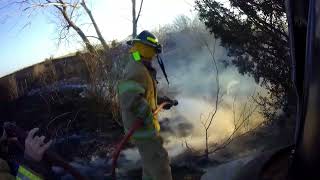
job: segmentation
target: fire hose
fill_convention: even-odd
[[[65,171],[70,173],[75,179],[80,180],[85,180],[88,179],[83,176],[74,168],[65,161],[64,161],[62,157],[61,157],[56,153],[52,151],[48,150],[44,153],[43,160],[57,166],[62,167]],[[18,138],[18,141],[14,142],[18,145],[16,146],[22,150],[24,150],[24,145],[23,145],[27,136],[27,134],[25,131],[14,124],[12,123],[5,123],[4,126],[4,128],[6,132],[9,137],[14,137]]]
[[[119,143],[118,143],[112,157],[112,178],[115,180],[116,180],[116,173],[117,161],[119,157],[120,153],[123,148],[127,143],[135,131],[143,126],[144,122],[142,119],[137,119],[129,130]],[[155,116],[167,105],[175,106],[179,103],[178,102],[174,100],[174,101],[165,102],[159,105],[159,107],[153,112],[153,116]]]

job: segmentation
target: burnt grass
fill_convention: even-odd
[[[70,88],[62,90],[56,89],[49,89],[53,87],[42,89],[32,95],[28,95],[21,97],[16,100],[8,102],[3,117],[7,117],[3,120],[15,122],[16,124],[24,129],[30,129],[35,127],[39,127],[45,135],[56,138],[65,133],[71,134],[83,131],[101,131],[110,132],[115,136],[121,135],[121,127],[112,118],[108,105],[100,104],[94,99],[85,97],[83,98],[79,95],[84,89],[74,89]]]
[[[14,122],[18,126],[27,131],[35,127],[40,127],[39,135],[44,135],[56,141],[51,148],[67,161],[71,162],[78,158],[89,162],[91,157],[96,156],[106,159],[110,159],[115,146],[121,139],[123,135],[123,130],[121,126],[113,117],[111,112],[110,105],[106,104],[101,104],[101,102],[93,98],[79,95],[87,89],[83,88],[74,87],[68,88],[63,88],[54,85],[37,89],[15,100],[2,104],[0,117],[2,121]],[[180,180],[181,179],[200,179],[204,172],[200,169],[196,167],[181,165],[183,166],[172,165],[172,171],[174,179]],[[128,171],[128,176],[124,179],[141,179],[141,168]],[[9,146],[10,157],[16,158],[18,162],[22,155],[22,151],[17,150],[15,146]],[[134,147],[129,142],[125,148]]]
[[[202,175],[204,174],[204,171],[199,168],[193,167],[184,166],[180,166],[173,164],[172,166],[171,164],[172,175],[174,180],[200,180]],[[129,177],[132,177],[129,179],[136,180],[140,180],[142,176],[142,169],[137,169],[128,172]]]

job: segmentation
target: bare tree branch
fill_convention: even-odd
[[[233,119],[234,128],[236,128],[236,122],[237,124],[236,119],[236,109],[235,111],[236,107],[236,104],[235,104],[237,96],[234,96],[232,107]]]
[[[183,142],[188,151],[193,152],[195,152],[195,149],[191,146],[189,145],[187,140],[185,138]]]
[[[214,67],[215,75],[215,79],[216,89],[215,96],[215,100],[214,104],[213,109],[209,114],[205,122],[201,121],[203,120],[200,121],[203,126],[204,126],[205,136],[205,156],[208,160],[209,158],[209,136],[210,138],[209,131],[210,127],[211,127],[216,115],[217,114],[219,105],[222,101],[223,94],[221,94],[221,90],[219,78],[219,71],[215,56],[216,46],[216,40],[214,37],[213,42],[213,48],[211,49],[209,44],[205,38],[201,36],[196,37],[196,39],[207,49],[209,54],[210,54],[212,62]],[[193,28],[195,27],[190,27]],[[196,29],[195,32],[197,31]]]
[[[70,18],[67,13],[67,7],[62,0],[59,0],[59,1],[62,5],[62,7],[58,6],[55,5],[55,6],[61,13],[68,25],[74,29],[81,38],[85,44],[89,52],[94,53],[95,53],[95,49],[94,48],[91,44],[90,42],[84,33]],[[51,2],[49,0],[46,1],[49,2],[47,1]]]
[[[141,12],[143,4],[143,0],[141,0],[140,6],[138,14],[136,18],[136,23],[137,23],[140,17]]]
[[[11,8],[9,7],[17,4],[18,5],[23,5],[29,3],[29,0],[23,0],[21,1],[11,1],[3,6],[1,8],[0,6],[0,10],[8,8]]]
[[[236,96],[234,96],[233,107],[232,112],[233,110],[234,120],[233,118],[234,124],[234,129],[233,131],[227,138],[223,143],[216,147],[212,150],[209,151],[210,155],[212,153],[214,153],[224,148],[230,144],[235,138],[236,137],[242,136],[253,130],[253,129],[249,130],[248,128],[247,131],[247,132],[241,134],[237,136],[236,136],[243,127],[244,129],[245,124],[248,124],[250,119],[257,110],[259,106],[253,102],[254,104],[254,106],[248,106],[248,101],[245,102],[245,103],[240,110],[241,111],[238,117],[236,117],[236,105],[235,107]],[[255,129],[259,127],[264,123],[262,122],[261,121],[254,129]],[[252,93],[255,94],[255,91]]]
[[[82,7],[80,6],[79,5],[79,0],[75,1],[70,1],[70,3],[63,0],[36,0],[38,1],[30,0],[24,0],[20,1],[13,1],[10,3],[0,8],[7,8],[11,6],[16,4],[20,5],[21,12],[28,13],[27,16],[29,19],[33,13],[34,12],[39,9],[45,9],[43,8],[53,7],[57,9],[59,14],[58,18],[62,17],[63,21],[66,25],[61,26],[61,29],[57,31],[59,36],[58,41],[58,45],[62,40],[66,40],[69,33],[70,27],[76,31],[76,32],[80,37],[86,46],[89,52],[90,52],[94,53],[95,51],[94,47],[92,46],[90,42],[85,35],[85,34],[77,24],[75,23],[74,18],[74,13],[77,8]],[[24,28],[32,22],[30,20],[30,22],[25,24],[26,25],[22,27]],[[70,14],[68,13],[71,12]]]
[[[259,128],[262,126],[263,126],[264,122],[259,123],[256,127],[255,127],[251,129],[251,130],[241,134],[237,136],[234,136],[234,133],[233,133],[228,137],[226,141],[219,146],[214,149],[209,151],[209,154],[215,153],[216,152],[227,147],[229,144],[238,138],[239,138]]]
[[[102,35],[98,26],[93,16],[91,11],[87,6],[85,2],[85,0],[82,0],[81,3],[82,6],[85,10],[90,18],[91,21],[94,27],[97,34],[98,38],[100,41],[105,51],[107,51],[109,48],[105,40]]]
[[[75,8],[72,8],[70,15],[71,20],[73,17],[73,13],[74,15],[75,10],[78,6],[79,2],[79,0],[78,0],[74,3],[73,7]]]
[[[85,36],[89,38],[94,38],[98,40],[100,40],[99,37],[95,36]]]
[[[68,3],[48,2],[46,3],[40,3],[32,4],[31,6],[27,7],[24,9],[22,10],[25,11],[29,9],[38,8],[45,8],[49,6],[61,7],[65,6],[69,6],[75,8],[77,7],[73,5]]]

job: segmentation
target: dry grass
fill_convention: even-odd
[[[116,86],[118,82],[122,77],[125,64],[125,54],[127,54],[120,49],[115,52],[118,56],[114,56],[111,54],[98,53],[96,54],[77,54],[85,63],[89,73],[89,83],[90,87],[88,93],[91,98],[95,99],[96,102],[105,110],[112,112],[113,118],[116,121],[120,119],[120,114],[118,102],[116,94]]]
[[[45,74],[46,70],[45,66],[43,65],[45,64],[38,64],[34,66],[33,69],[32,75],[34,79],[38,79]]]
[[[33,80],[38,82],[42,85],[48,85],[53,83],[57,81],[57,76],[54,64],[53,64],[52,60],[46,60],[46,61],[40,64],[38,64],[33,67],[33,71],[32,74]]]
[[[15,75],[12,75],[8,77],[8,90],[10,97],[11,100],[17,99],[19,96],[19,90],[17,85],[17,81],[16,80]]]

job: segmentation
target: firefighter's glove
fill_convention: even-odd
[[[163,109],[167,110],[171,109],[172,106],[174,106],[178,105],[178,101],[176,100],[172,100],[168,101],[168,105],[167,103],[163,108]]]
[[[178,105],[178,101],[177,100],[173,100],[170,98],[166,96],[162,96],[164,97],[158,97],[157,102],[158,100],[158,105],[159,105],[165,102],[168,103],[162,108],[166,110],[172,109],[170,108],[173,106],[174,106]]]

